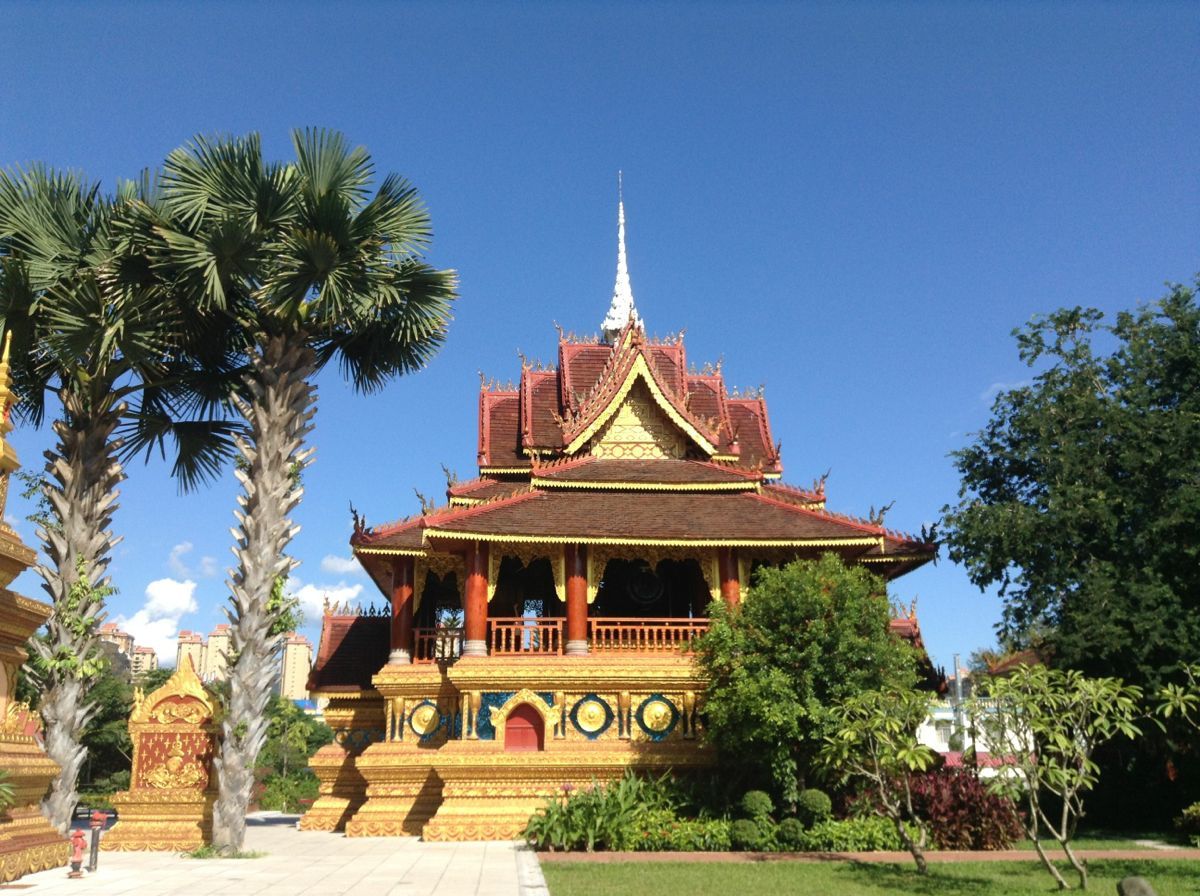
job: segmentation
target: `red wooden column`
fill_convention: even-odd
[[[740,585],[738,575],[738,567],[736,555],[732,548],[724,547],[718,549],[718,572],[720,580],[720,591],[722,598],[728,607],[732,609],[738,606],[740,602]]]
[[[414,558],[410,556],[393,557],[392,566],[391,623],[389,664],[409,664],[412,660],[414,608]]]
[[[587,655],[588,651],[587,630],[588,624],[586,547],[582,545],[569,544],[564,546],[564,552],[566,583],[566,635],[565,654],[570,655]]]
[[[465,555],[466,565],[466,575],[464,613],[464,633],[463,656],[487,656],[488,595],[488,547],[486,543],[476,541],[468,547]]]

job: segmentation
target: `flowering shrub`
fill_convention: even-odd
[[[983,783],[967,769],[942,769],[912,777],[913,810],[928,821],[933,842],[941,850],[995,850],[1006,849],[1023,836],[1021,821],[1013,801],[1007,797],[989,791]]]

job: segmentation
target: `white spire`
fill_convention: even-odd
[[[607,315],[601,325],[601,330],[606,341],[611,342],[631,320],[640,328],[642,324],[635,306],[627,264],[625,242],[625,220],[623,203],[622,174],[618,171],[618,251],[616,276],[611,303]]]

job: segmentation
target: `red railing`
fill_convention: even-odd
[[[414,632],[414,648],[412,658],[414,663],[452,662],[461,655],[463,628],[416,628]]]
[[[560,655],[563,651],[562,630],[564,621],[560,618],[546,618],[524,617],[503,618],[489,619],[489,654],[494,656],[531,654],[544,655]]]
[[[688,653],[693,652],[693,640],[708,631],[709,620],[705,618],[684,619],[666,618],[627,618],[605,617],[589,620],[590,638],[590,648],[591,652],[614,651],[647,652],[651,653],[673,651]]]

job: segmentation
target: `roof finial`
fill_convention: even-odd
[[[632,322],[641,329],[642,325],[635,306],[627,264],[625,242],[625,218],[624,214],[622,172],[618,171],[618,247],[617,270],[612,299],[608,313],[601,325],[601,329],[606,341],[612,342],[625,326]]]

